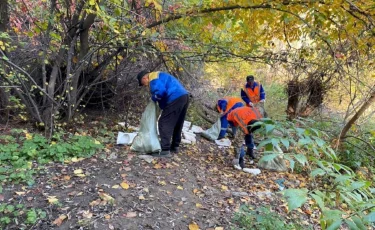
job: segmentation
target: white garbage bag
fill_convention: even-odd
[[[126,145],[130,145],[133,141],[137,134],[137,132],[131,133],[127,133],[120,132],[118,133],[117,142],[118,146],[119,144]]]
[[[221,124],[220,117],[217,122],[209,129],[201,133],[202,136],[208,139],[213,141],[218,139],[220,132],[221,128]]]
[[[140,129],[137,135],[134,139],[131,148],[131,150],[144,153],[149,153],[156,152],[161,150],[161,146],[158,138],[157,129],[157,107],[155,102],[151,101],[147,106],[145,110],[142,115],[140,126]]]

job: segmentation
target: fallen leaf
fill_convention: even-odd
[[[196,207],[199,208],[203,207],[202,206],[202,204],[198,203],[196,203]]]
[[[163,186],[167,184],[166,183],[165,181],[159,181],[158,184],[163,185]]]
[[[159,169],[163,167],[158,163],[154,165],[155,170],[156,169]]]
[[[87,211],[83,211],[82,215],[84,218],[91,219],[93,215],[88,209]]]
[[[67,216],[63,214],[64,215],[61,215],[56,219],[53,221],[53,224],[59,226],[61,225],[63,221],[67,218]]]
[[[137,215],[137,213],[135,212],[127,212],[126,215],[126,217],[131,218],[138,216]]]
[[[49,204],[54,204],[58,202],[58,198],[57,200],[56,196],[48,196],[47,199]]]
[[[192,224],[189,224],[188,228],[190,229],[188,230],[199,230],[199,226],[194,222],[190,223]]]
[[[116,189],[120,187],[120,186],[116,184],[117,185],[113,185],[112,188]]]
[[[24,192],[14,192],[18,195],[24,195],[26,193]]]
[[[62,178],[67,181],[68,181],[72,178],[71,177],[67,175]]]
[[[100,199],[96,199],[98,200],[95,200],[89,203],[90,206],[95,206],[100,204],[101,200]]]
[[[105,201],[107,201],[111,202],[115,200],[114,198],[107,194],[103,192],[99,192],[99,194],[100,198],[101,198]]]
[[[125,167],[124,170],[127,171],[131,171],[131,167]]]
[[[126,190],[129,189],[129,184],[125,183],[127,182],[123,182],[119,184],[121,185],[120,186],[124,189]]]
[[[110,223],[108,227],[110,230],[114,230],[114,226],[111,224]]]
[[[228,189],[228,187],[224,185],[222,185],[221,188],[222,191],[227,191]]]
[[[177,186],[178,191],[179,190],[183,190],[183,187],[181,186]]]
[[[215,227],[215,230],[224,230],[224,227]]]
[[[139,200],[145,200],[145,197],[142,195],[140,195],[139,198]]]
[[[105,219],[110,219],[112,217],[108,214],[106,214],[104,215]]]
[[[199,190],[197,189],[193,189],[193,193],[195,194],[199,192]]]
[[[82,174],[83,172],[83,170],[81,169],[76,169],[75,171],[74,169],[74,174]]]

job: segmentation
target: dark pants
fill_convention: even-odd
[[[185,95],[178,98],[166,106],[162,112],[158,124],[161,141],[161,145],[162,151],[170,150],[170,149],[175,147],[179,147],[181,140],[181,134],[183,126],[189,103],[188,95]],[[171,143],[171,138],[172,140],[172,146]]]
[[[247,152],[249,155],[253,155],[254,141],[253,134],[251,134],[262,126],[256,126],[252,127],[248,126],[248,128],[249,134],[246,134],[244,140],[245,138],[245,144],[247,148]],[[249,126],[250,124],[251,125],[257,122],[259,120],[253,120],[248,123]],[[243,155],[245,154],[241,154],[241,157],[245,156]]]

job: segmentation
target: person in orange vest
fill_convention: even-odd
[[[228,114],[227,119],[230,125],[237,127],[240,127],[241,131],[245,134],[245,144],[247,148],[246,154],[250,156],[251,162],[256,158],[253,151],[254,145],[253,137],[252,133],[256,130],[260,128],[260,125],[252,126],[255,123],[260,120],[263,116],[257,108],[253,107],[241,107],[233,110]],[[238,157],[240,167],[244,169],[244,154],[240,154]]]
[[[246,105],[251,107],[255,105],[258,105],[264,110],[264,104],[266,96],[265,92],[262,86],[259,82],[255,82],[253,74],[246,77],[247,82],[244,86],[242,90],[241,88],[241,98],[245,101]],[[264,112],[266,115],[265,110]]]
[[[230,112],[234,109],[244,106],[241,99],[236,97],[225,97],[220,99],[219,99],[217,103],[217,109],[221,115],[220,119],[221,123],[221,128],[218,139],[220,139],[224,138],[227,131],[228,125],[227,115]],[[232,126],[233,137],[235,136],[236,132],[236,127]]]

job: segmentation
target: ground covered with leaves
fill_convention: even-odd
[[[273,213],[281,217],[283,222],[299,222],[301,226],[317,228],[319,215],[312,202],[295,211],[288,212],[287,205],[281,198],[279,185],[275,182],[279,179],[285,179],[284,185],[288,188],[296,188],[308,186],[308,180],[301,174],[273,172],[263,170],[261,174],[256,176],[233,169],[231,164],[234,154],[232,149],[220,149],[213,143],[200,138],[196,145],[183,146],[180,152],[169,159],[157,158],[147,162],[126,146],[115,146],[109,145],[102,151],[88,158],[72,158],[64,163],[50,163],[44,166],[35,177],[35,182],[32,186],[4,184],[0,197],[2,218],[1,227],[5,229],[168,229],[236,229],[249,227],[255,223],[246,223],[252,219],[248,216],[242,217],[237,213],[244,205],[262,216],[258,208],[265,207]]]

